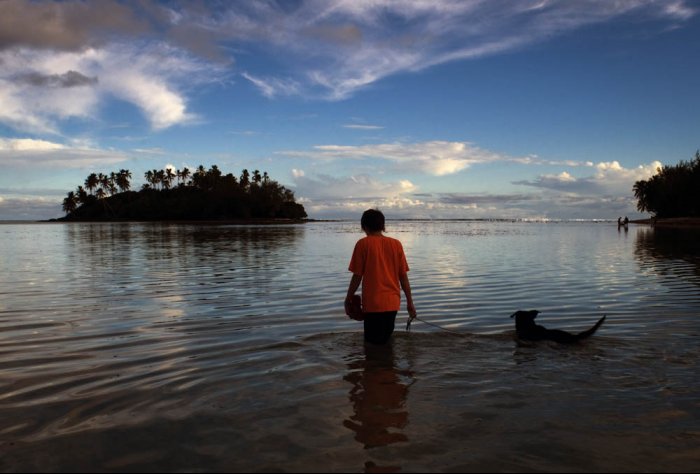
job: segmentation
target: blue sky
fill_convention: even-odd
[[[660,165],[691,159],[700,145],[700,91],[700,3],[691,1],[609,0],[426,1],[140,2],[32,2],[5,0],[0,7],[0,219],[43,219],[61,216],[61,199],[92,173],[131,169],[137,189],[146,170],[217,165],[226,172],[260,169],[293,191],[312,218],[356,218],[366,208],[379,207],[391,218],[616,218],[621,215],[638,216],[631,190],[634,181],[650,177]]]

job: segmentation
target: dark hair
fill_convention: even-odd
[[[363,213],[361,220],[361,225],[363,229],[370,232],[385,231],[385,218],[382,212],[378,210],[374,209],[369,209]]]

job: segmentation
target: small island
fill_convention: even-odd
[[[700,226],[700,151],[696,151],[694,159],[690,161],[681,161],[678,165],[660,167],[656,174],[647,180],[640,180],[635,183],[633,189],[637,204],[637,209],[641,212],[648,212],[652,214],[651,219],[632,221],[636,223],[646,223],[658,226],[671,227],[677,227]]]
[[[299,221],[308,217],[303,206],[295,201],[294,193],[270,178],[266,172],[243,170],[239,178],[230,173],[224,175],[215,164],[208,170],[201,165],[192,173],[187,167],[180,170],[169,168],[145,172],[146,182],[139,191],[131,191],[132,172],[124,169],[109,174],[93,173],[86,178],[84,185],[69,193],[63,201],[63,209],[66,214],[60,221],[167,220],[188,220],[197,221],[208,220],[249,221]]]

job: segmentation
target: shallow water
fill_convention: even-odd
[[[405,311],[400,313],[392,346],[382,349],[365,349],[359,324],[344,317],[342,303],[349,279],[347,267],[354,242],[361,237],[356,223],[336,222],[286,226],[210,226],[159,224],[2,224],[0,233],[0,471],[309,471],[314,472],[411,471],[696,471],[700,463],[700,344],[700,233],[631,226],[628,233],[603,223],[428,222],[388,222],[389,234],[404,242],[419,317],[464,335],[450,334],[417,321],[409,334],[404,331]],[[606,313],[608,319],[596,335],[578,346],[515,342],[511,314],[518,309],[540,309],[540,325],[582,331]]]

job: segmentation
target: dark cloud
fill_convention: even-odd
[[[125,38],[129,40],[164,39],[205,58],[221,61],[225,59],[217,42],[228,35],[211,26],[217,16],[216,8],[207,5],[193,2],[178,5],[176,10],[167,5],[152,1],[124,2],[113,0],[104,0],[52,2],[32,2],[20,0],[0,0],[0,50],[21,47],[66,51],[78,51],[91,47],[98,47],[112,41]]]
[[[101,0],[86,2],[33,2],[18,0],[0,0],[0,50],[16,47],[23,47],[74,51],[101,44],[115,35],[134,35],[143,34],[154,29],[153,23],[157,23],[159,19],[151,13],[152,9],[137,8],[133,5],[111,0]]]
[[[45,75],[35,72],[18,77],[19,81],[37,87],[66,88],[95,85],[99,82],[97,77],[89,77],[72,70],[62,74]]]

